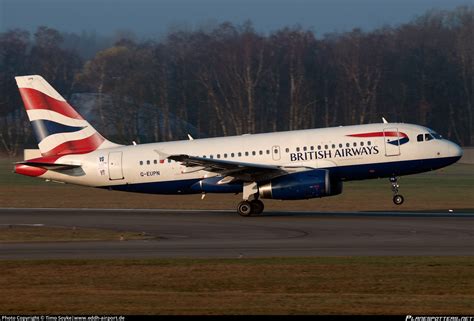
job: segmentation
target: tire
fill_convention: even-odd
[[[261,214],[263,212],[264,208],[264,203],[262,201],[258,200],[252,200],[250,203],[252,207],[252,213],[255,214]]]
[[[241,201],[243,202],[240,202],[237,208],[237,210],[238,214],[244,217],[247,217],[251,215],[253,211],[252,210],[252,206],[250,202],[246,201]]]
[[[393,201],[395,205],[399,205],[403,204],[404,200],[404,197],[401,195],[396,195],[393,197]]]

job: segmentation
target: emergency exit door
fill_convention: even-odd
[[[119,180],[124,179],[122,165],[122,152],[110,152],[109,155],[109,160],[108,164],[109,168],[109,176],[110,180]]]

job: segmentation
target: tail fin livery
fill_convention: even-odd
[[[99,149],[114,147],[118,145],[112,143],[107,140],[101,135],[85,120],[67,102],[42,76],[35,75],[15,77],[24,104],[41,152],[42,156],[59,156],[71,154],[83,154]]]

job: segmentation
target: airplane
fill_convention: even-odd
[[[242,193],[243,199],[237,206],[237,213],[245,217],[262,213],[264,209],[263,199],[298,200],[334,196],[342,193],[343,182],[348,181],[381,178],[390,178],[394,204],[401,205],[405,199],[399,192],[398,176],[427,172],[453,164],[461,158],[463,151],[460,146],[444,138],[431,129],[419,125],[387,122],[347,126],[199,139],[189,136],[189,140],[143,144],[121,145],[108,141],[86,120],[40,75],[28,75],[15,78],[38,144],[41,156],[15,163],[14,173],[48,180],[118,191],[158,194],[200,194],[204,197],[208,193]]]

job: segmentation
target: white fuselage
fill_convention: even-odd
[[[169,142],[124,146],[107,149],[100,149],[87,154],[62,156],[57,162],[79,162],[83,167],[60,172],[50,170],[40,176],[43,178],[70,183],[98,187],[107,187],[166,182],[194,181],[218,175],[202,169],[193,171],[177,162],[166,159],[166,155],[177,155],[181,154],[223,160],[255,164],[264,164],[288,167],[302,167],[331,170],[342,180],[350,180],[403,175],[421,172],[446,166],[456,161],[462,153],[459,146],[445,139],[416,140],[419,135],[429,134],[430,130],[422,126],[400,123],[374,124],[259,134]],[[181,193],[181,187],[173,185],[163,193]],[[383,132],[400,133],[394,137],[384,136]]]

